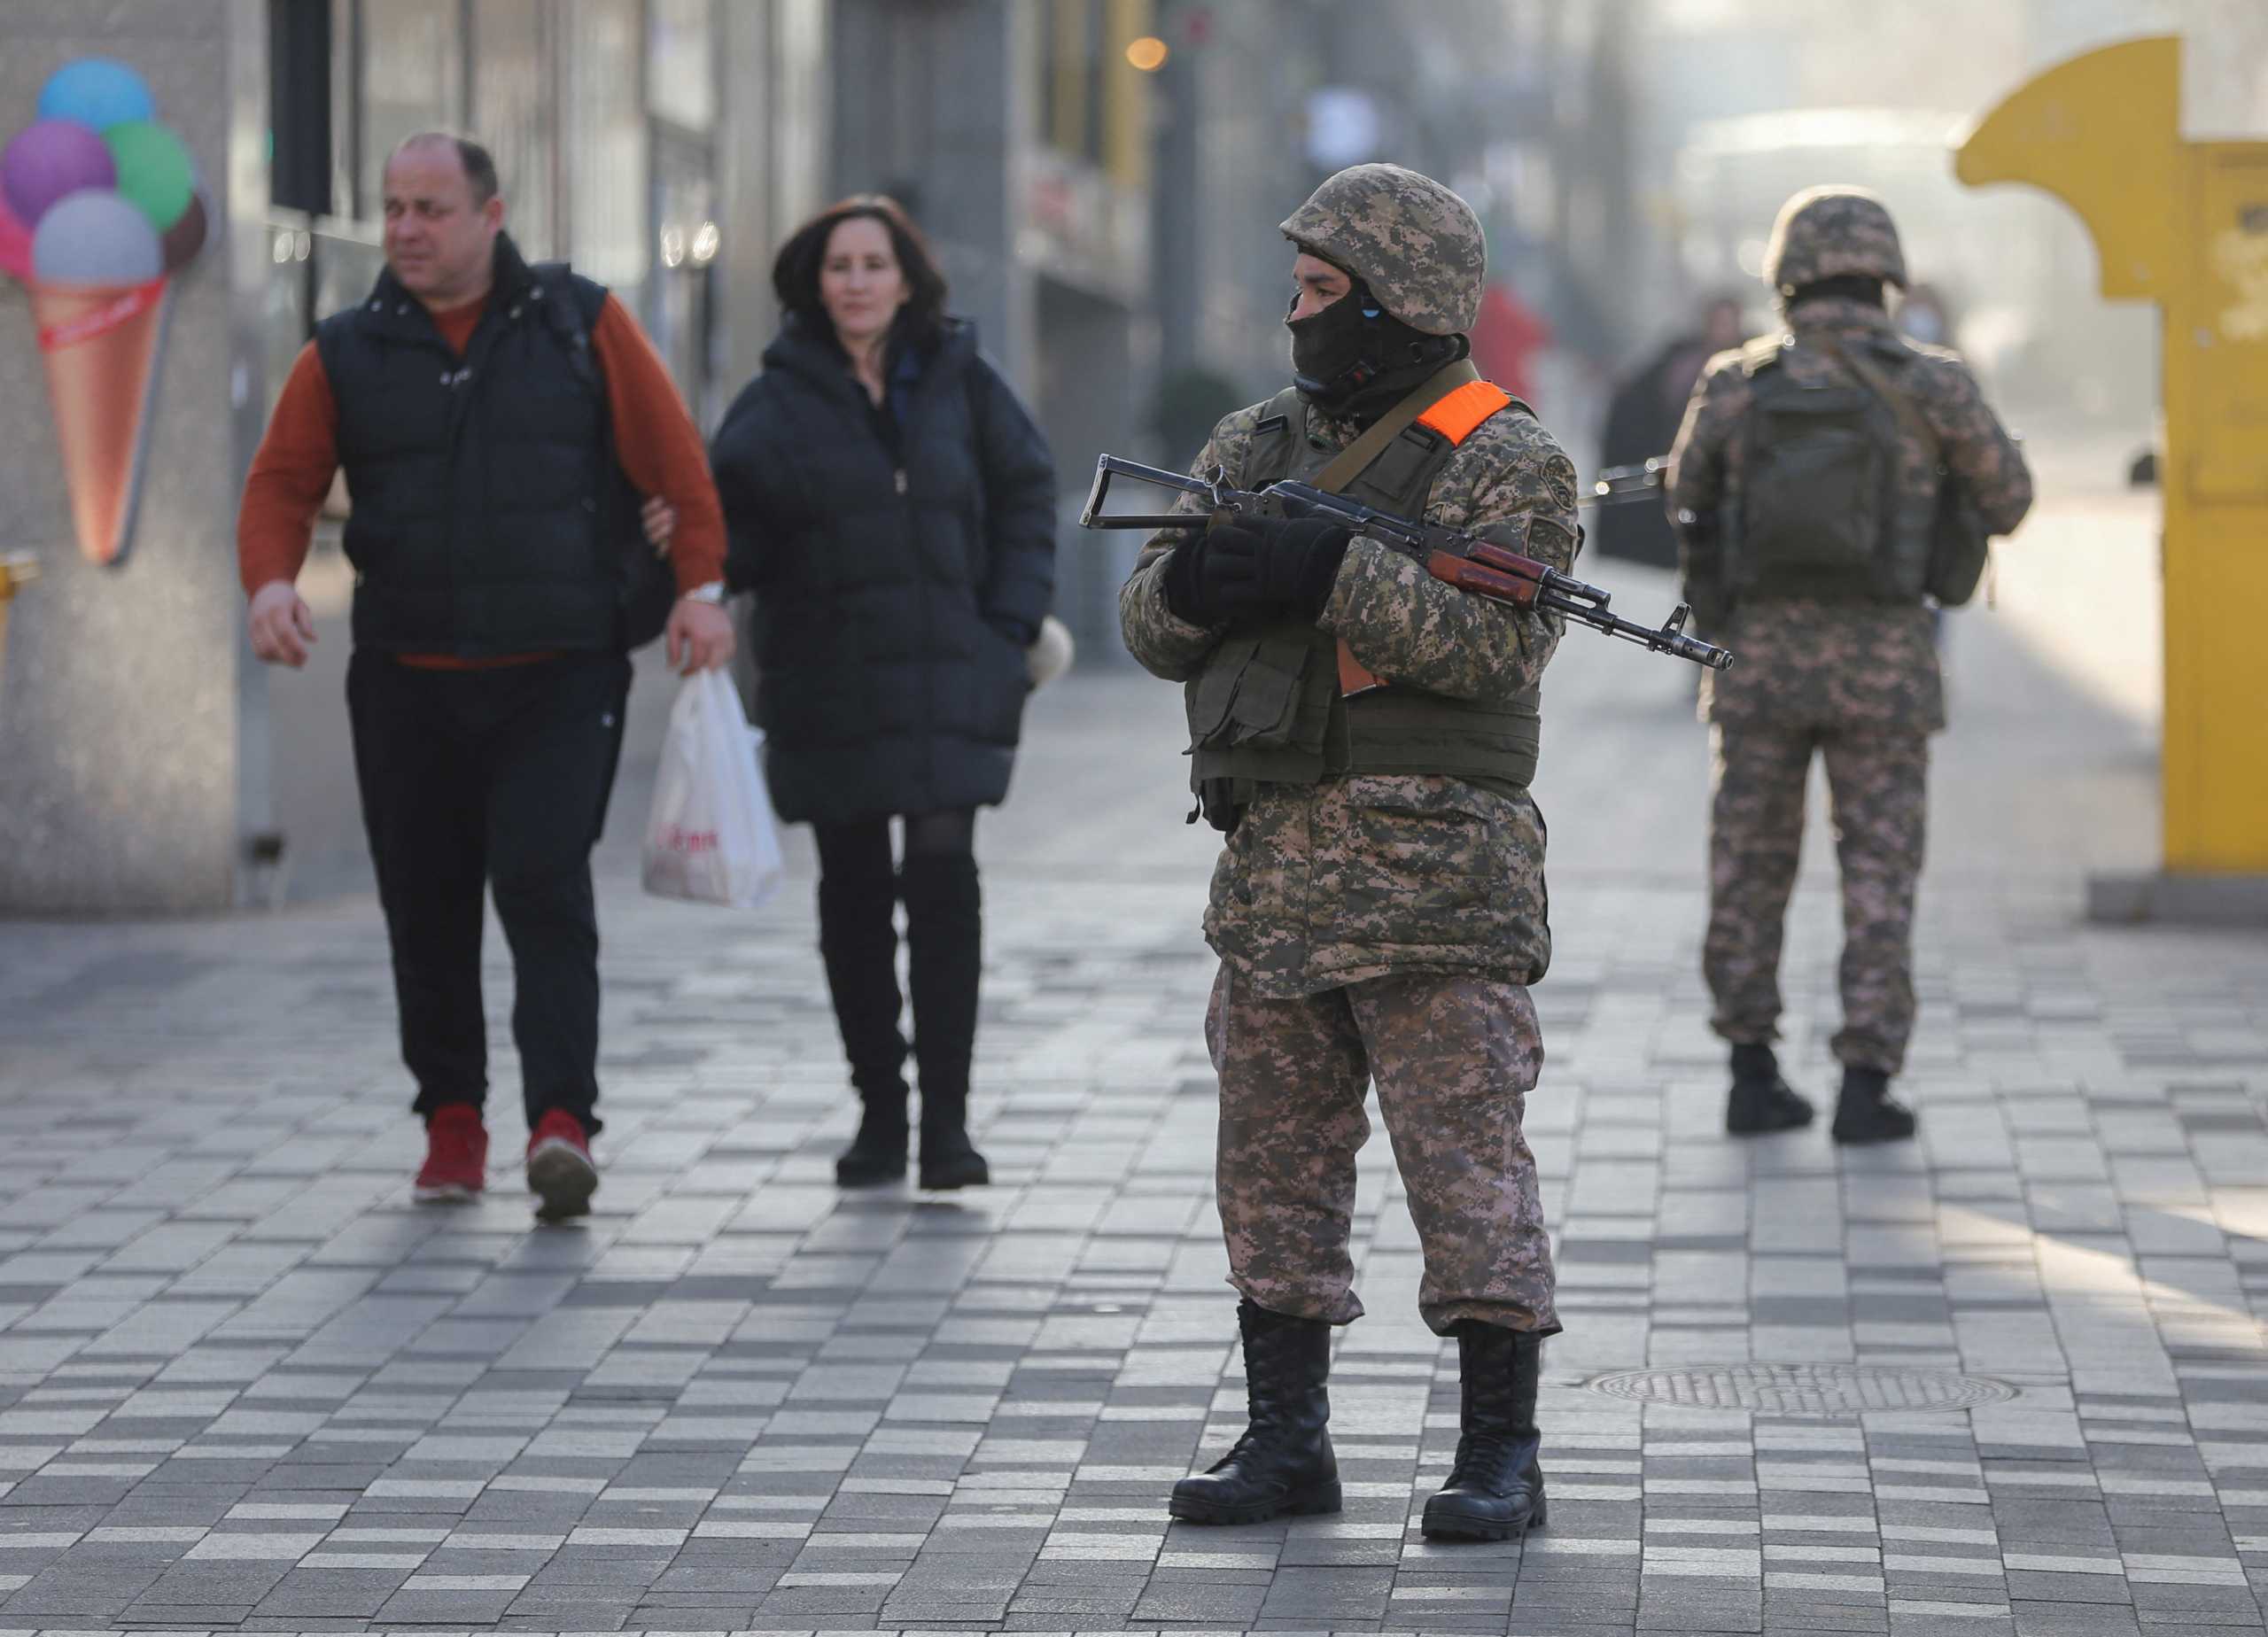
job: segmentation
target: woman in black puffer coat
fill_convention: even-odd
[[[1006,384],[979,354],[972,326],[944,315],[944,284],[919,236],[893,201],[860,196],[828,210],[788,240],[773,269],[784,321],[759,375],[731,406],[711,454],[731,534],[728,585],[755,593],[756,719],[765,733],[765,772],[780,817],[816,826],[821,952],[863,1121],[835,1170],[843,1186],[895,1181],[906,1172],[909,1129],[894,909],[905,903],[915,1057],[921,1095],[920,1179],[925,1188],[957,1188],[990,1180],[966,1128],[981,955],[980,885],[972,846],[975,809],[1006,797],[1029,683],[1026,654],[1050,606],[1053,580],[1055,477],[1045,442]],[[891,818],[904,821],[904,862],[893,870]]]

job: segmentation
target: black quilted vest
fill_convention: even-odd
[[[610,470],[605,405],[598,375],[571,355],[576,328],[547,311],[586,282],[563,274],[540,278],[501,235],[488,304],[462,359],[450,350],[422,306],[384,272],[365,300],[320,324],[315,342],[338,407],[338,445],[353,505],[344,544],[357,577],[352,617],[355,644],[385,650],[476,656],[620,646],[620,565],[601,523]]]

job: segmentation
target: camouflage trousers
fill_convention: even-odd
[[[1845,941],[1838,971],[1844,1021],[1830,1047],[1842,1064],[1895,1074],[1901,1068],[1916,1009],[1911,971],[1912,919],[1925,838],[1927,736],[1920,730],[1721,725],[1713,729],[1713,793],[1711,834],[1711,914],[1704,950],[1704,971],[1714,1001],[1714,1032],[1735,1043],[1774,1041],[1783,1005],[1778,980],[1785,912],[1798,872],[1808,770],[1814,750],[1823,754],[1831,789],[1833,832],[1840,866]]]
[[[1370,1135],[1364,1099],[1372,1077],[1424,1254],[1420,1316],[1439,1335],[1465,1318],[1547,1335],[1557,1332],[1552,1264],[1534,1157],[1521,1131],[1526,1095],[1536,1082],[1542,1057],[1540,1028],[1526,987],[1473,975],[1391,975],[1289,1000],[1254,997],[1224,964],[1213,989],[1205,1032],[1220,1086],[1216,1194],[1234,1285],[1262,1308],[1343,1324],[1361,1315],[1350,1252],[1358,1151]]]

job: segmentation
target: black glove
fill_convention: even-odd
[[[983,616],[985,622],[995,632],[1021,648],[1030,648],[1038,634],[1036,629],[1021,621],[1005,615],[989,615]]]
[[[1177,547],[1167,570],[1164,591],[1169,610],[1185,622],[1206,626],[1260,622],[1280,617],[1317,618],[1328,598],[1351,536],[1345,525],[1323,517],[1288,519],[1256,518],[1231,514],[1218,518],[1205,533]]]

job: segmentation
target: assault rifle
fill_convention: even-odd
[[[1615,504],[1657,498],[1666,480],[1667,456],[1657,456],[1640,462],[1601,469],[1588,493],[1579,498],[1578,505]]]
[[[1684,632],[1689,609],[1682,604],[1658,630],[1628,621],[1609,611],[1610,594],[1477,536],[1382,511],[1306,484],[1279,481],[1254,493],[1231,488],[1220,469],[1201,478],[1105,454],[1099,457],[1094,482],[1080,520],[1089,529],[1202,528],[1204,512],[1107,516],[1102,508],[1114,475],[1197,496],[1209,511],[1227,511],[1267,517],[1325,516],[1419,563],[1434,578],[1457,589],[1517,607],[1548,610],[1622,640],[1722,671],[1733,663],[1733,654]],[[1341,691],[1351,695],[1382,683],[1354,661],[1340,644]]]

